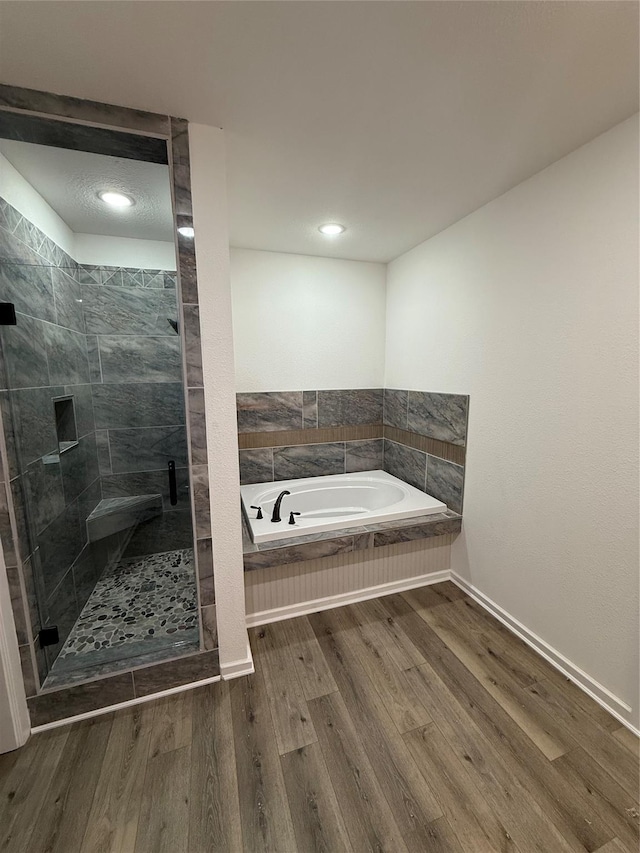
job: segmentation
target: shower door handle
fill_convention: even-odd
[[[177,487],[176,478],[175,461],[172,460],[168,462],[169,491],[170,504],[174,507],[177,503]]]

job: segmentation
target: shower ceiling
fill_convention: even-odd
[[[73,232],[174,242],[170,188],[167,166],[148,162],[41,145],[19,141],[0,139],[0,152],[49,204]],[[124,210],[116,210],[107,206],[97,195],[101,190],[116,190],[134,198],[134,205]]]

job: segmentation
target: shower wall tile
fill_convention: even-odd
[[[76,420],[77,432],[78,436],[82,437],[95,432],[95,420],[93,408],[92,387],[89,383],[77,385],[66,385],[64,388],[64,394],[73,396],[73,400]]]
[[[82,289],[75,278],[66,271],[55,267],[51,272],[53,284],[56,316],[56,324],[78,332],[85,333],[84,317],[82,307]]]
[[[99,350],[99,340],[97,335],[87,335],[86,337],[90,376],[91,383],[101,383],[103,382]]]
[[[96,440],[98,459],[99,471],[101,475],[112,474],[111,460],[109,442],[109,434],[108,430],[96,430]]]
[[[179,337],[174,332],[172,336],[121,336],[103,335],[98,338],[103,383],[150,382],[181,382],[182,374],[182,363]]]
[[[27,524],[26,509],[26,502],[24,484],[24,477],[18,477],[10,482],[10,494],[13,505],[17,537],[14,541],[14,545],[17,546],[17,550],[18,561],[26,559],[24,555],[30,555],[36,544],[35,539],[35,533],[33,529],[30,530]]]
[[[41,457],[57,450],[58,443],[55,428],[55,422],[53,404],[53,398],[63,396],[65,389],[61,386],[26,389],[12,392],[13,412],[13,419],[19,456],[23,467]]]
[[[468,402],[468,397],[462,395],[409,391],[409,405],[408,430],[436,439],[458,445],[466,445],[466,437]]]
[[[170,512],[165,512],[139,526],[135,531],[127,546],[124,556],[126,558],[145,555],[159,552],[193,547],[193,534],[192,521],[190,509],[176,510],[175,508]]]
[[[43,585],[47,597],[51,596],[57,586],[85,545],[85,534],[81,527],[78,505],[75,501],[69,506],[37,536],[37,543],[40,549],[40,561],[43,571]]]
[[[236,395],[237,405],[238,429],[239,433],[275,431],[301,429],[303,424],[303,392],[274,392],[242,393]]]
[[[260,448],[260,449],[239,450],[240,480],[241,485],[254,483],[269,482],[274,479],[273,460],[273,452],[272,448]]]
[[[159,469],[166,471],[168,462],[174,460],[177,467],[186,467],[188,463],[187,452],[186,431],[183,425],[176,427],[153,427],[141,429],[121,429],[109,431],[109,441],[113,473],[122,473],[138,471],[149,471]]]
[[[134,286],[120,287],[88,285],[82,288],[83,307],[87,333],[101,335],[165,335],[170,327],[168,320],[177,321],[176,295],[170,290],[149,290]]]
[[[58,457],[53,457],[52,461],[45,464],[42,459],[37,459],[28,466],[22,479],[23,484],[26,494],[26,499],[32,515],[32,524],[38,534],[53,521],[65,508],[60,461]]]
[[[90,382],[89,364],[84,334],[52,324],[44,324],[45,337],[49,366],[50,384],[81,384]]]
[[[207,442],[205,408],[204,389],[195,388],[188,390],[188,404],[190,435],[191,453],[192,465],[207,464]]]
[[[384,439],[384,470],[391,474],[425,492],[426,472],[426,454],[421,451]]]
[[[352,473],[376,470],[382,470],[383,466],[383,439],[373,439],[375,440],[353,441],[346,442],[346,473]]]
[[[45,648],[45,653],[50,667],[51,666],[65,642],[74,624],[79,612],[75,591],[73,572],[69,569],[58,586],[47,600],[46,606],[47,610],[47,618],[44,626],[53,625],[57,626],[59,634],[59,642]]]
[[[462,512],[463,487],[464,483],[464,467],[430,455],[427,458],[427,468],[426,489],[427,493],[447,504],[448,508],[458,513]]]
[[[46,329],[54,327],[30,316],[18,313],[16,326],[7,326],[3,328],[3,351],[6,362],[6,369],[12,389],[45,386],[49,386],[49,367],[47,358]]]
[[[409,392],[405,390],[390,389],[384,388],[383,424],[401,429],[407,429],[408,417],[408,398]]]
[[[302,445],[290,447],[279,447],[273,449],[274,469],[274,481],[319,476],[324,475],[345,473],[345,443],[341,442],[312,445]]]
[[[303,429],[318,429],[318,391],[303,391]]]
[[[182,383],[123,383],[116,385],[93,385],[93,397],[96,426],[99,429],[114,429],[159,426],[173,426],[185,423],[184,402]]]
[[[324,427],[382,423],[383,409],[383,389],[354,389],[352,390],[333,390],[317,392],[318,404],[318,427]]]
[[[13,302],[17,311],[52,323],[56,321],[51,272],[49,266],[10,264],[0,261],[0,296],[3,301]]]
[[[187,387],[202,387],[203,383],[200,325],[199,318],[199,305],[184,304],[183,308],[185,349],[186,353]]]
[[[74,501],[98,478],[99,474],[95,433],[91,433],[80,439],[77,445],[70,448],[59,455],[59,465],[61,473],[65,504],[68,505]]]
[[[189,506],[189,483],[188,472],[186,468],[176,468],[176,477],[178,501],[175,507],[171,506],[169,496],[169,484],[167,471],[153,471],[104,475],[101,478],[102,489],[104,498],[122,497],[127,496],[161,494],[163,499],[163,509],[165,513],[184,508]]]

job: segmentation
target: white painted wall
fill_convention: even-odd
[[[384,372],[385,296],[385,266],[381,264],[241,249],[231,249],[231,272],[237,392],[260,391],[381,387]]]
[[[74,257],[75,243],[75,234],[69,227],[45,200],[2,154],[0,154],[0,195],[9,203],[72,257]]]
[[[222,130],[209,126],[190,123],[189,129],[193,216],[196,239],[196,256],[198,280],[209,472],[215,591],[221,674],[226,678],[254,671],[245,622],[244,578],[239,491],[239,474],[231,304],[224,136]]]
[[[176,267],[176,250],[173,243],[133,238],[115,237],[91,234],[76,233],[74,243],[74,257],[81,264],[116,266],[174,271]]]
[[[48,203],[2,154],[0,154],[0,195],[41,230],[74,259],[83,264],[123,266],[137,268],[176,270],[176,247],[171,243],[131,238],[110,237],[101,235],[77,233],[72,230]]]
[[[624,718],[638,723],[638,124],[634,116],[389,264],[387,288],[386,386],[471,394],[468,459],[463,531],[452,547],[452,568],[631,708]]]

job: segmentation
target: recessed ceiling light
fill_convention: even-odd
[[[120,192],[108,190],[99,192],[98,195],[101,200],[110,206],[117,208],[126,208],[131,206],[134,204],[134,200],[130,197]]]
[[[337,223],[328,223],[320,226],[318,230],[325,236],[337,236],[341,234],[346,230],[345,226]]]
[[[189,226],[182,226],[177,228],[178,233],[185,237],[189,238],[193,238],[195,233],[193,227]]]

